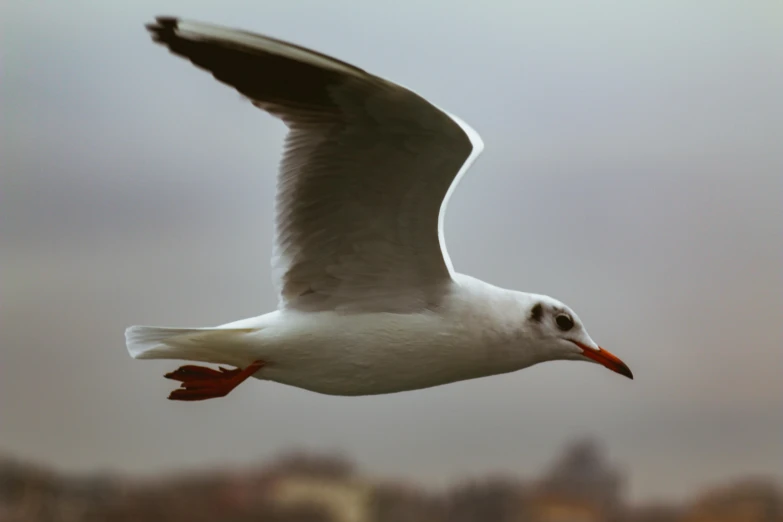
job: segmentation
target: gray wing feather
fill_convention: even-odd
[[[272,261],[273,273],[280,291],[280,306],[302,310],[409,311],[435,307],[451,282],[451,269],[439,242],[439,215],[443,199],[461,168],[475,150],[468,133],[447,114],[414,93],[353,66],[311,50],[260,35],[170,18],[161,18],[148,27],[154,39],[249,97],[253,104],[283,120],[289,128],[279,174],[276,204],[276,241]]]

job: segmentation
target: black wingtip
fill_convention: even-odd
[[[170,16],[157,16],[154,23],[145,24],[145,28],[149,31],[155,41],[159,41],[164,38],[165,35],[173,35],[178,26],[179,18]]]
[[[156,16],[156,22],[163,26],[167,26],[176,27],[179,19],[178,17],[170,16]]]

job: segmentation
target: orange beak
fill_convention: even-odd
[[[576,341],[571,340],[573,343],[583,350],[583,355],[588,358],[615,372],[627,377],[633,380],[633,374],[627,365],[617,357],[608,351],[602,348],[594,349]]]

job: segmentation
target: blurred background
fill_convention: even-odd
[[[5,1],[0,7],[0,471],[0,520],[275,520],[323,522],[409,521],[596,521],[601,520],[778,521],[783,519],[783,108],[783,4],[776,0],[662,0],[654,2],[536,0],[371,2],[147,0],[122,3]],[[452,197],[444,228],[455,268],[501,286],[552,295],[572,305],[595,339],[629,364],[637,378],[632,382],[596,366],[556,361],[527,371],[387,396],[339,399],[254,380],[224,399],[190,404],[165,400],[174,383],[162,378],[178,361],[132,361],[125,350],[123,332],[131,324],[186,326],[215,325],[269,311],[277,305],[269,274],[275,178],[285,127],[206,74],[151,42],[142,26],[160,14],[177,15],[268,34],[317,49],[405,85],[469,122],[482,136],[487,147]]]

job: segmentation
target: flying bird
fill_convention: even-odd
[[[277,180],[275,238],[271,266],[279,297],[276,311],[215,327],[191,328],[129,327],[125,333],[127,350],[136,359],[174,359],[224,365],[216,368],[188,364],[164,376],[182,383],[168,397],[173,400],[196,401],[224,396],[251,376],[325,394],[351,396],[393,393],[516,371],[544,361],[569,360],[593,362],[633,379],[629,366],[593,341],[574,310],[552,297],[500,288],[454,270],[444,242],[443,223],[447,203],[458,182],[484,148],[480,136],[469,125],[406,88],[319,52],[263,35],[171,17],[160,17],[146,27],[154,40],[236,90],[258,107],[283,121],[288,129]]]

